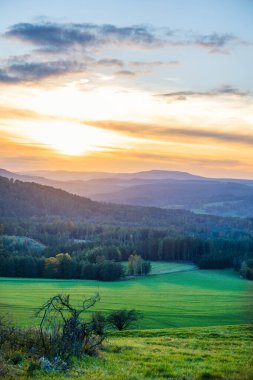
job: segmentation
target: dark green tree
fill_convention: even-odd
[[[107,318],[108,323],[113,327],[121,331],[135,326],[136,322],[141,318],[142,318],[142,314],[134,309],[130,310],[122,309],[123,310],[118,310],[111,312]]]

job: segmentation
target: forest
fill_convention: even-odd
[[[164,210],[156,208],[114,205],[96,202],[46,186],[18,181],[0,177],[0,188],[2,196],[0,202],[0,276],[25,277],[95,279],[105,281],[112,281],[124,277],[125,272],[121,262],[126,261],[133,255],[140,255],[145,263],[152,261],[184,261],[193,262],[203,269],[233,268],[240,272],[242,276],[249,279],[253,279],[253,218],[245,219],[202,215],[180,210]],[[143,271],[144,274],[148,265],[144,264]]]

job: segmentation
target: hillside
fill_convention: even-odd
[[[34,171],[22,172],[21,175],[36,176],[43,177],[48,179],[62,181],[68,181],[72,180],[77,181],[85,181],[93,179],[111,178],[118,179],[127,179],[129,180],[138,178],[143,179],[155,180],[170,179],[177,179],[181,180],[194,179],[199,179],[204,177],[197,176],[186,172],[163,170],[151,170],[138,172],[128,173],[97,172],[71,172],[60,170],[56,171],[43,170],[39,171]]]
[[[78,378],[82,380],[88,379],[93,380],[134,380],[155,379],[160,380],[171,379],[184,380],[188,379],[197,380],[211,379],[216,380],[220,379],[247,380],[252,379],[253,364],[251,356],[251,348],[249,343],[252,339],[252,327],[242,326],[229,326],[210,328],[174,329],[150,331],[150,330],[127,332],[110,336],[100,358],[91,358],[83,363]],[[39,379],[47,379],[43,375]],[[70,375],[75,376],[75,370]]]
[[[252,301],[253,282],[244,280],[232,269],[225,270],[198,270],[177,272],[111,282],[99,282],[91,280],[73,280],[17,278],[0,278],[0,302],[3,310],[12,314],[15,321],[20,325],[27,326],[33,323],[34,317],[34,310],[55,294],[65,293],[70,294],[75,303],[79,304],[83,296],[90,297],[96,293],[99,285],[99,291],[101,298],[100,302],[96,304],[94,310],[108,313],[112,310],[119,309],[137,309],[143,313],[143,318],[138,323],[138,328],[145,329],[180,327],[198,327],[252,323],[253,299]],[[16,289],[20,289],[17,294]]]
[[[59,216],[84,219],[92,221],[112,223],[116,222],[140,224],[149,224],[162,226],[174,221],[174,223],[179,222],[183,217],[189,217],[191,213],[184,212],[175,210],[169,211],[156,208],[124,206],[119,205],[105,204],[93,201],[89,199],[68,193],[62,190],[47,186],[40,185],[36,183],[24,182],[0,177],[0,211],[1,217],[21,217],[44,216]]]
[[[106,224],[127,225],[132,227],[141,226],[141,227],[150,226],[157,228],[174,228],[176,231],[184,233],[205,234],[215,233],[232,236],[242,236],[252,234],[252,221],[235,218],[225,218],[207,215],[197,215],[189,211],[183,210],[169,210],[152,207],[145,207],[100,203],[86,198],[71,194],[59,189],[34,183],[24,182],[0,177],[0,212],[1,218],[29,218],[34,216],[39,217],[52,217],[59,216],[65,218],[79,219],[83,221]]]
[[[224,216],[253,216],[253,187],[245,184],[232,182],[204,180],[171,180],[165,182],[160,181],[137,184],[133,184],[110,193],[105,194],[105,192],[93,195],[93,199],[103,201],[146,206],[153,206],[165,208],[177,208]]]
[[[73,194],[89,198],[96,201],[142,206],[189,210],[197,213],[224,216],[253,217],[253,181],[251,180],[201,177],[184,172],[155,170],[133,173],[78,172],[56,171],[44,171],[21,173],[13,173],[0,168],[0,175],[6,178],[28,182],[33,182],[63,190]]]
[[[146,278],[99,284],[101,299],[93,309],[106,313],[119,308],[135,308],[143,312],[144,318],[138,322],[137,330],[119,332],[110,332],[99,355],[95,357],[85,357],[75,362],[75,366],[68,372],[69,378],[88,379],[134,380],[145,379],[171,379],[186,380],[217,379],[252,380],[252,327],[250,318],[252,305],[252,283],[243,280],[232,270],[225,271],[196,271],[153,276]],[[21,279],[0,279],[1,293],[1,302],[4,311],[11,313],[20,326],[37,326],[40,320],[34,318],[34,311],[47,299],[58,292],[70,294],[78,305],[84,296],[91,296],[98,290],[98,283],[94,281],[52,280]],[[51,377],[58,380],[66,378],[66,373],[56,372]],[[36,379],[48,379],[50,374],[37,371]],[[88,310],[87,315],[93,312]]]

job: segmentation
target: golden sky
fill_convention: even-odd
[[[138,14],[140,22],[132,25],[122,18],[116,18],[117,3],[113,21],[98,20],[98,16],[90,14],[90,20],[83,19],[84,14],[71,14],[57,20],[53,9],[42,19],[34,17],[41,12],[38,8],[34,15],[23,13],[11,18],[9,6],[3,2],[2,10],[11,20],[2,27],[0,43],[2,54],[0,72],[0,167],[16,171],[51,169],[126,172],[154,169],[180,170],[208,176],[253,178],[253,113],[252,78],[246,79],[250,72],[249,59],[252,55],[252,43],[249,38],[248,22],[241,23],[247,9],[230,9],[231,17],[238,18],[237,27],[232,21],[224,26],[221,22],[196,25],[194,29],[182,24],[179,16],[170,27],[162,20],[160,26],[152,17],[152,7],[143,15]],[[158,13],[164,11],[159,0]]]

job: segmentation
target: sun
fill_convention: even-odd
[[[103,144],[105,143],[104,139],[98,139],[97,135],[97,139],[93,131],[85,126],[82,128],[74,124],[64,123],[59,124],[55,125],[51,128],[50,134],[41,139],[45,143],[55,150],[64,155],[74,156],[78,156],[86,153],[89,151],[94,149],[97,144]]]
[[[74,156],[79,156],[90,152],[104,149],[110,145],[114,145],[116,143],[116,139],[113,134],[99,129],[84,125],[73,124],[69,123],[60,123],[50,127],[50,132],[45,135],[40,136],[40,142],[45,143],[58,152],[63,155]]]
[[[50,121],[46,122],[38,121],[36,123],[36,128],[34,127],[34,123],[27,122],[21,129],[19,124],[18,129],[22,131],[21,135],[31,144],[38,145],[48,149],[56,151],[59,155],[74,156],[79,156],[94,152],[106,150],[120,146],[123,142],[122,137],[112,132],[91,126],[82,123],[65,121],[61,120],[62,121]]]

